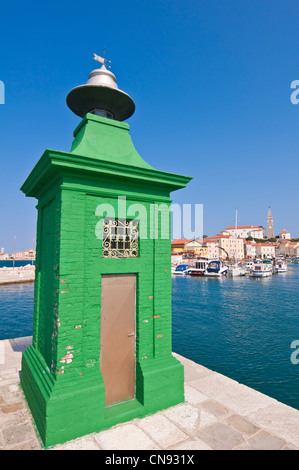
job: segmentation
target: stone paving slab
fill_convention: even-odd
[[[94,433],[54,447],[54,450],[217,450],[299,450],[299,411],[277,401],[250,388],[174,353],[175,357],[182,362],[185,368],[185,402],[147,417],[120,424],[102,432]],[[41,450],[42,446],[19,385],[22,352],[31,344],[31,337],[0,341],[0,450]]]

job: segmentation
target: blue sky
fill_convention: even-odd
[[[299,3],[295,0],[229,0],[144,1],[139,0],[104,2],[90,0],[85,4],[80,1],[22,2],[18,1],[1,4],[0,80],[5,83],[5,104],[0,106],[1,203],[0,244],[8,252],[13,251],[13,237],[16,236],[16,249],[21,250],[31,248],[36,228],[36,200],[25,197],[19,188],[46,148],[69,151],[72,141],[72,133],[80,120],[66,106],[65,97],[73,87],[87,82],[89,72],[98,66],[92,59],[94,52],[102,56],[104,45],[120,88],[131,95],[136,105],[136,112],[128,121],[132,138],[137,150],[145,160],[157,169],[192,176],[193,180],[186,189],[172,194],[174,203],[204,204],[204,233],[212,235],[235,223],[236,207],[239,225],[256,224],[265,226],[269,204],[273,213],[275,235],[284,227],[299,238],[298,197],[298,178],[299,106],[291,103],[291,81],[299,79]]]

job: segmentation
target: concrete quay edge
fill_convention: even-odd
[[[54,450],[179,450],[299,450],[299,411],[263,394],[181,356],[173,352],[173,355],[185,366],[185,403],[177,405],[144,418],[117,425],[107,430],[85,436],[53,447]],[[31,344],[32,337],[0,340],[0,450],[42,450],[43,448],[19,384],[22,352]]]
[[[0,286],[23,283],[34,282],[35,278],[35,267],[30,265],[30,267],[0,268]]]

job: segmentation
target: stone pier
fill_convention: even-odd
[[[35,278],[35,266],[28,264],[27,266],[11,268],[4,267],[0,269],[0,286],[2,285],[32,282],[34,282]]]
[[[185,402],[146,417],[117,425],[107,430],[85,436],[51,448],[57,450],[191,450],[299,450],[299,411],[263,394],[174,353],[175,357],[185,366]],[[32,337],[20,338],[0,341],[0,450],[41,450],[42,446],[20,387],[21,354],[31,343]]]

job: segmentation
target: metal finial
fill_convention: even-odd
[[[94,53],[93,52],[94,56],[93,59],[103,64],[103,65],[108,67],[111,68],[111,66],[106,64],[108,63],[107,62],[111,63],[111,61],[105,58],[105,48],[106,49],[104,46],[104,51],[103,55],[104,57],[102,57]]]

